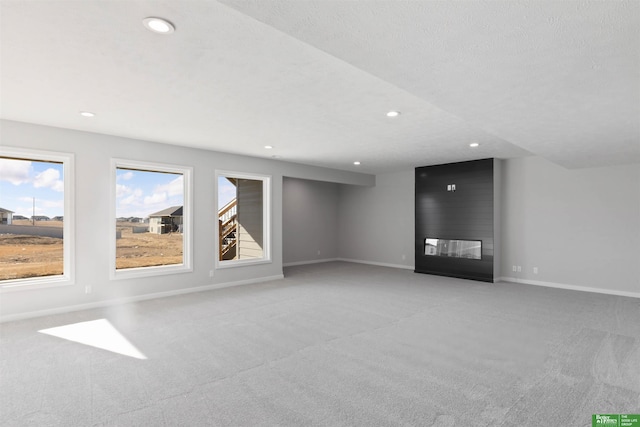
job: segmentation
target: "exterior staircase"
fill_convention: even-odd
[[[219,260],[225,260],[236,258],[237,248],[238,222],[237,219],[237,200],[235,198],[218,211],[219,219]]]

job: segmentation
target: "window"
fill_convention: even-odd
[[[216,267],[222,268],[270,262],[270,177],[259,175],[221,171],[216,171],[218,207],[218,224],[216,228],[216,239],[218,246],[216,261]]]
[[[74,240],[73,235],[73,155],[70,154],[5,147],[0,147],[0,289],[11,290],[69,284],[73,283],[72,261]]]
[[[191,271],[191,182],[191,168],[187,167],[122,160],[113,160],[113,213],[114,229],[112,269],[112,278],[135,277]]]

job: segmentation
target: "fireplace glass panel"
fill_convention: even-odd
[[[439,256],[456,258],[477,259],[481,259],[482,245],[482,241],[466,240],[440,239],[433,238],[425,238],[425,245],[424,254],[431,256]]]

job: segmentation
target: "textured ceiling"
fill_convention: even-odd
[[[0,1],[1,118],[222,151],[372,173],[403,170],[417,166],[490,157],[509,158],[535,154],[570,168],[640,162],[640,2],[530,1],[261,1],[82,1],[13,1]],[[167,36],[147,32],[140,21],[146,16],[161,16],[176,24],[176,32]],[[91,120],[78,116],[82,109],[97,113]],[[384,115],[389,109],[403,112],[392,120]],[[469,142],[480,142],[480,148],[470,149]]]

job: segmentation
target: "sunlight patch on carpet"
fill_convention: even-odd
[[[98,348],[142,360],[148,358],[142,353],[129,341],[106,319],[97,319],[97,320],[82,322],[51,328],[41,330],[37,332]]]

